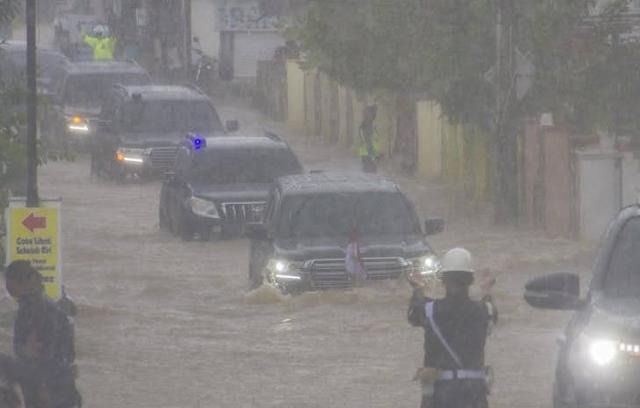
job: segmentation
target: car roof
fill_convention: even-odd
[[[27,49],[26,41],[9,40],[0,43],[0,48],[5,48],[9,51],[24,51],[26,54],[26,47]],[[45,46],[38,44],[36,49],[38,53],[42,52],[43,53],[48,53],[64,55],[60,51],[55,48]]]
[[[323,172],[311,172],[307,174],[287,176],[278,179],[276,183],[279,185],[284,195],[311,194],[334,193],[346,193],[381,192],[396,193],[400,191],[396,184],[380,176],[371,174],[363,173]]]
[[[132,97],[135,93],[141,95],[143,101],[146,100],[208,100],[207,96],[198,90],[186,86],[164,85],[149,85],[147,86],[117,86],[121,89],[124,90],[128,97]]]
[[[289,148],[288,144],[281,140],[276,136],[270,136],[266,135],[262,136],[246,135],[234,135],[230,136],[207,137],[206,142],[206,150],[220,150],[229,149],[229,150],[253,148],[283,150],[288,150]]]
[[[81,61],[79,62],[69,62],[66,66],[66,71],[70,74],[81,74],[85,73],[89,74],[96,73],[147,73],[145,69],[133,62],[123,61]]]

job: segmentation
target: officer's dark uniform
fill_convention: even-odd
[[[485,366],[484,351],[490,319],[489,310],[484,302],[473,301],[467,297],[448,297],[434,301],[425,297],[420,289],[415,289],[408,311],[408,318],[411,325],[423,327],[425,331],[424,346],[425,353],[424,366],[452,372],[454,379],[440,379],[435,382],[432,400],[423,396],[422,408],[488,408],[486,380],[481,379],[456,379],[458,370],[483,371]],[[463,367],[459,367],[433,330],[426,315],[426,306],[427,302],[434,302],[433,317],[443,336],[461,361]]]
[[[27,408],[38,404],[33,399],[38,390],[44,387],[48,392],[52,408],[67,408],[80,406],[80,397],[75,385],[75,371],[73,365],[75,357],[73,333],[73,327],[67,315],[62,311],[42,293],[38,292],[21,296],[18,300],[19,307],[14,326],[14,352],[21,367],[22,374],[21,382],[25,391],[25,396]],[[39,347],[37,358],[28,355],[28,344],[34,337],[38,343]]]

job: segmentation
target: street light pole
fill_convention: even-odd
[[[37,96],[36,73],[36,0],[26,0],[27,60],[26,74],[27,78],[27,96],[26,100],[27,104],[27,180],[26,203],[27,207],[37,207],[39,204],[39,200],[37,180]]]

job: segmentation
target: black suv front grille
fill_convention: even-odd
[[[221,208],[225,220],[236,223],[252,224],[261,222],[264,208],[266,202],[227,202],[222,204]]]
[[[352,280],[345,268],[345,259],[316,259],[306,263],[305,267],[310,273],[313,285],[316,289],[349,288],[352,284]],[[363,258],[367,279],[373,281],[399,278],[405,269],[405,264],[401,258],[382,257],[380,258]]]
[[[176,157],[179,148],[171,146],[172,147],[158,147],[152,148],[150,154],[151,164],[154,170],[163,171],[168,171],[174,168]]]

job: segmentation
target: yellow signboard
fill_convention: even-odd
[[[43,275],[46,294],[55,301],[61,297],[62,284],[61,265],[60,216],[59,206],[55,207],[48,207],[28,208],[11,206],[7,210],[7,263],[17,260],[27,260]]]

